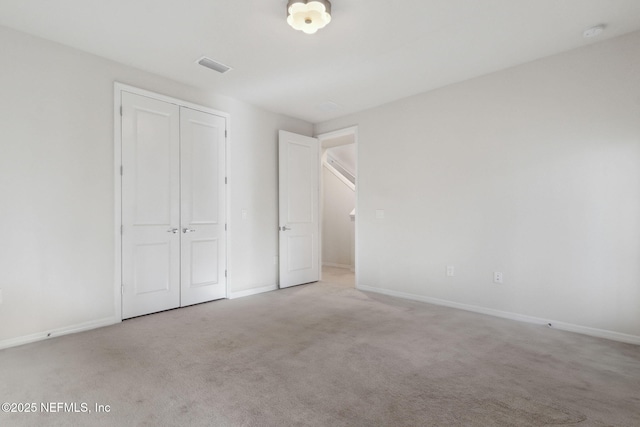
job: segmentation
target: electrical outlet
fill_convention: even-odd
[[[446,268],[446,274],[448,277],[452,277],[455,276],[455,270],[454,266],[450,265],[449,264]]]
[[[502,284],[503,282],[503,273],[501,272],[494,272],[494,283]]]

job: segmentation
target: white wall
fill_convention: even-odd
[[[353,245],[351,229],[353,225],[349,215],[355,206],[355,192],[326,167],[322,166],[323,193],[322,238],[322,259],[323,265],[346,267],[350,268],[353,263],[351,250]]]
[[[516,67],[315,126],[317,134],[358,124],[359,128],[359,165],[358,245],[359,285],[385,292],[518,318],[533,317],[537,321],[548,319],[567,328],[640,343],[640,32]],[[492,283],[494,270],[504,272],[504,285]],[[446,278],[446,265],[455,265],[456,277]],[[385,220],[375,220],[375,209],[385,209]]]
[[[117,81],[231,113],[230,225],[229,270],[231,292],[276,284],[277,268],[273,261],[277,253],[277,132],[280,128],[310,136],[313,127],[305,122],[270,113],[232,99],[215,95],[79,51],[0,27],[0,178],[0,286],[4,300],[0,307],[0,347],[44,337],[48,333],[97,326],[115,321],[114,291],[113,82]],[[248,219],[241,220],[241,209],[248,209]]]

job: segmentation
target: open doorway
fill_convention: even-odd
[[[357,192],[357,126],[318,136],[321,152],[321,201],[320,205],[321,219],[321,252],[322,280],[347,286],[355,287],[357,282],[356,218]]]

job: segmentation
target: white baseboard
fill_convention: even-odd
[[[551,327],[557,329],[565,331],[578,333],[595,337],[602,338],[625,343],[640,345],[640,336],[631,335],[612,331],[594,328],[562,322],[550,321],[547,323],[551,324]]]
[[[121,322],[121,319],[114,317],[105,318],[97,320],[50,330],[28,335],[0,341],[0,350],[40,341],[47,339],[80,332],[116,324]]]
[[[548,326],[560,330],[582,334],[632,344],[640,345],[640,336],[631,335],[617,332],[583,326],[562,322],[519,314],[511,312],[507,312],[479,306],[472,305],[407,293],[372,287],[364,285],[357,285],[357,289],[396,297],[464,310],[507,319]]]
[[[322,265],[328,267],[340,268],[353,270],[353,268],[351,265],[334,263],[327,262],[323,262]]]
[[[231,299],[239,298],[259,294],[261,293],[273,291],[278,289],[278,286],[274,284],[246,290],[242,291],[232,292],[231,291],[228,298]]]

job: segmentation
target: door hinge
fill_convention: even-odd
[[[225,222],[225,231],[227,231],[227,225]]]
[[[228,178],[226,176],[225,178],[225,184],[229,183],[228,182]]]
[[[121,235],[122,235],[124,231],[124,227],[122,224],[120,229],[121,233]]]
[[[124,295],[124,285],[122,285],[121,288],[121,294]]]
[[[120,106],[120,115],[123,116],[123,108],[124,107]]]
[[[227,130],[225,128],[225,138],[229,137],[228,136]]]
[[[121,164],[120,169],[120,175],[123,176],[123,167]]]
[[[227,276],[227,270],[225,270],[225,279]]]

